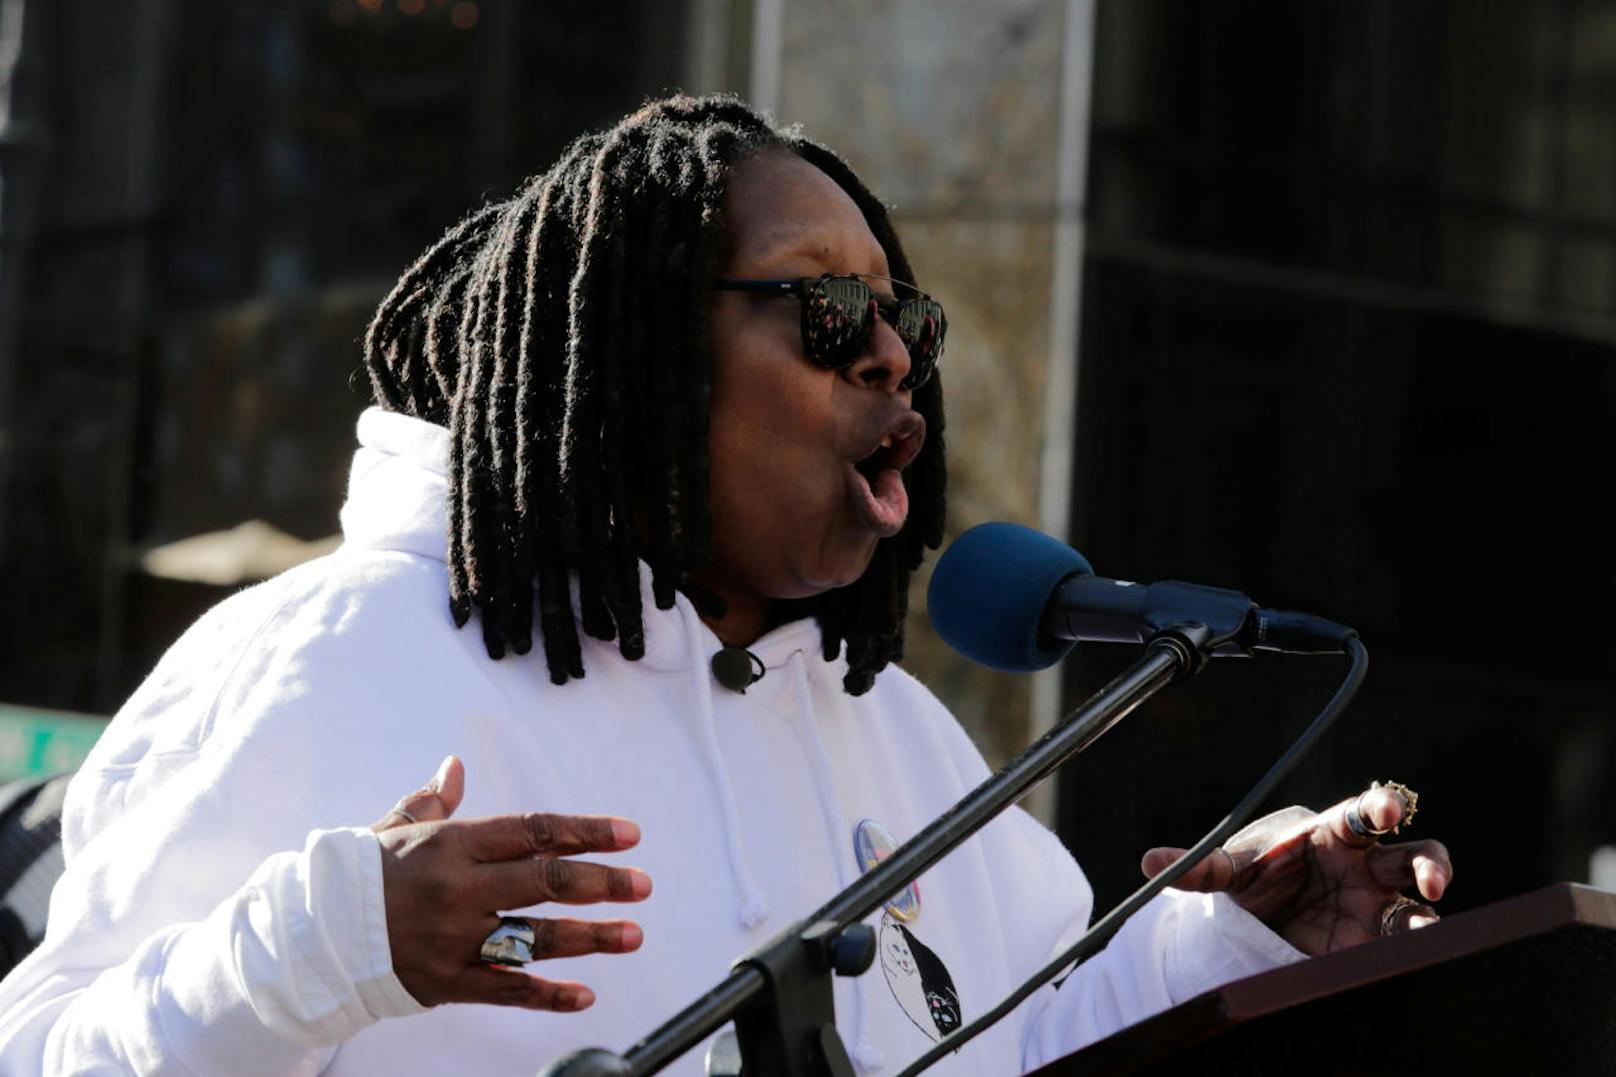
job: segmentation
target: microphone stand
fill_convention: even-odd
[[[1239,624],[1214,616],[1207,620],[1224,621],[1215,632],[1201,623],[1173,624],[1151,637],[1141,658],[1060,723],[879,864],[805,920],[789,928],[737,964],[727,978],[620,1056],[598,1047],[572,1052],[546,1066],[540,1077],[595,1077],[655,1074],[729,1021],[734,1020],[745,1074],[791,1077],[854,1077],[854,1069],[835,1027],[831,973],[856,976],[869,968],[875,955],[875,932],[861,921],[1074,755],[1086,749],[1125,716],[1170,683],[1197,673],[1212,650],[1232,637]]]

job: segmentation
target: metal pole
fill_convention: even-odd
[[[749,95],[752,106],[771,114],[777,112],[780,106],[784,0],[752,0],[752,42]]]
[[[1077,421],[1084,215],[1094,49],[1095,0],[1066,0],[1058,137],[1057,188],[1055,194],[1054,256],[1050,284],[1049,338],[1044,391],[1043,442],[1040,462],[1038,507],[1041,530],[1065,542],[1070,528],[1073,466]],[[1032,676],[1029,706],[1032,736],[1038,736],[1052,727],[1061,713],[1062,668],[1058,665]],[[1032,793],[1026,808],[1047,825],[1053,824],[1057,785],[1053,781]]]

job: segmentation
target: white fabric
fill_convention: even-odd
[[[623,1049],[723,977],[731,961],[813,909],[857,872],[851,834],[827,834],[828,821],[878,820],[903,841],[987,775],[982,759],[943,707],[903,670],[890,669],[859,699],[841,691],[842,662],[824,663],[812,623],[783,626],[753,646],[769,673],[743,695],[712,687],[706,663],[720,645],[682,598],[672,612],[647,603],[647,655],[631,664],[610,645],[585,640],[586,679],[554,687],[539,653],[490,662],[475,629],[455,630],[446,611],[444,430],[374,409],[362,416],[340,550],[221,603],[175,645],[114,721],[71,786],[63,825],[67,870],[53,895],[46,941],[0,985],[0,1072],[187,1074],[532,1074],[558,1053],[588,1044]],[[485,1006],[419,1007],[390,971],[378,842],[363,826],[426,780],[447,753],[463,757],[468,778],[460,818],[530,810],[622,814],[642,824],[642,846],[612,859],[649,870],[655,893],[628,911],[647,931],[641,952],[544,962],[538,972],[592,984],[599,1001],[583,1014],[552,1015]],[[1058,991],[1049,987],[933,1072],[998,1075],[1037,1065],[1225,981],[1301,956],[1225,898],[1164,895]],[[1090,886],[1059,840],[1023,813],[1012,810],[922,877],[916,936],[946,963],[969,1021],[1082,929],[1091,912]],[[878,964],[861,982],[835,985],[844,1040],[891,1073],[930,1043],[901,1009]],[[771,911],[760,924],[741,923],[752,897]],[[669,1072],[701,1073],[699,1048]]]

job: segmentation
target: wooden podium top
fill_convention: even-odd
[[[1236,981],[1175,1007],[1036,1072],[1045,1076],[1118,1073],[1373,1074],[1472,1073],[1616,1074],[1616,895],[1574,884],[1560,884],[1443,919],[1434,925]]]

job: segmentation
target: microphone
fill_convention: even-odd
[[[1255,650],[1321,654],[1344,652],[1354,630],[1311,615],[1265,609],[1238,592],[1173,581],[1141,584],[1098,577],[1087,560],[1075,550],[1035,530],[1003,521],[975,526],[957,538],[939,559],[928,590],[928,606],[933,625],[945,642],[968,658],[993,668],[1013,672],[1032,672],[1059,662],[1077,640],[1142,643],[1175,624],[1200,623],[1212,630],[1213,655],[1248,655]]]
[[[746,689],[764,676],[766,669],[761,659],[745,648],[725,645],[710,658],[710,666],[714,677],[720,685],[739,694],[745,694]]]

